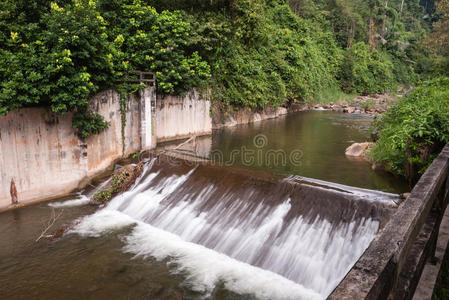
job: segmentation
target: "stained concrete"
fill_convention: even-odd
[[[155,97],[154,88],[150,87],[144,92],[143,97],[133,96],[127,102],[126,125],[123,131],[124,137],[122,144],[122,125],[120,109],[120,97],[117,92],[110,90],[102,92],[93,97],[89,102],[90,109],[102,115],[110,124],[109,128],[99,134],[83,140],[78,137],[72,127],[72,112],[64,115],[55,114],[44,108],[25,108],[12,111],[5,116],[0,117],[0,208],[9,207],[12,202],[10,189],[12,179],[15,183],[19,205],[41,199],[52,198],[65,195],[85,184],[87,179],[105,170],[116,160],[137,151],[151,148],[155,146],[151,139],[142,144],[142,133],[152,132],[151,110],[141,111],[141,105],[146,103],[148,108]],[[146,127],[142,130],[141,121],[144,116]]]
[[[425,265],[420,279],[414,295],[412,300],[431,300],[435,287],[438,278],[441,273],[441,267],[446,253],[449,245],[449,209],[446,208],[440,227],[435,254],[433,258],[428,260]]]
[[[167,96],[163,97],[158,95],[156,104],[155,121],[155,126],[157,142],[162,142],[172,140],[181,139],[193,135],[202,135],[211,134],[212,130],[212,120],[210,114],[210,110],[211,106],[210,101],[203,99],[202,95],[197,89],[193,89],[184,96]]]
[[[248,108],[244,108],[234,109],[232,106],[223,111],[217,106],[212,107],[212,125],[213,129],[219,129],[225,127],[232,127],[241,124],[246,124],[276,118],[283,115],[285,115],[290,111],[286,109],[288,108],[280,107],[277,108],[267,107],[261,110],[255,111]],[[297,107],[290,110],[293,112],[301,110],[304,108],[302,107]]]

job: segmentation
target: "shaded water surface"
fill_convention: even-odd
[[[378,171],[372,171],[370,163],[357,159],[345,157],[345,149],[354,142],[361,142],[370,141],[372,116],[357,114],[347,114],[330,111],[305,111],[275,119],[238,126],[215,131],[212,137],[211,157],[222,161],[285,174],[293,174],[353,186],[398,193],[408,191],[409,187],[404,180],[387,173]],[[283,150],[287,155],[286,163],[282,164],[279,159],[276,164],[274,157],[266,153],[273,150]],[[287,156],[294,151],[300,151],[299,163],[292,162]],[[243,152],[245,148],[247,152],[247,163],[242,155],[235,155],[237,151]],[[265,142],[262,147],[257,142]],[[250,161],[250,156],[255,156],[254,160]],[[256,156],[261,153],[261,160]]]

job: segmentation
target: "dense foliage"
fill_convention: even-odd
[[[371,93],[380,93],[384,91],[389,90],[394,86],[395,82],[393,74],[393,65],[389,56],[375,49],[371,49],[368,45],[362,42],[358,42],[346,50],[343,61],[341,65],[341,69],[340,78],[343,90],[350,92],[355,91],[355,92],[364,94]]]
[[[262,107],[268,104],[277,105],[286,101],[305,101],[321,93],[322,89],[336,90],[340,88],[347,93],[368,93],[389,91],[399,84],[414,84],[421,75],[428,74],[433,65],[422,42],[430,26],[430,18],[424,14],[433,10],[433,1],[370,0],[354,1],[332,0],[216,0],[210,1],[188,0],[148,0],[158,11],[178,9],[183,11],[184,18],[190,21],[193,29],[192,45],[211,66],[212,74],[210,85],[215,99],[227,104]]]
[[[407,176],[410,180],[415,181],[419,175],[424,171],[436,155],[440,152],[442,148],[449,140],[449,78],[445,77],[441,77],[423,83],[403,99],[402,99],[391,109],[387,112],[378,124],[381,128],[379,140],[376,146],[371,152],[372,157],[377,161],[385,164],[393,172]]]
[[[335,75],[338,69],[338,65],[341,54],[330,32],[326,30],[318,23],[298,17],[292,13],[287,4],[280,1],[262,1],[240,0],[231,2],[227,9],[218,13],[202,13],[190,17],[197,33],[196,48],[205,49],[202,53],[211,65],[213,75],[210,84],[214,98],[225,104],[231,104],[239,106],[263,107],[268,104],[276,106],[288,100],[311,98],[319,90],[330,85],[336,85]]]
[[[416,181],[449,139],[449,78],[444,76],[449,76],[449,61],[448,57],[449,51],[449,0],[442,0],[431,5],[426,0],[427,12],[433,12],[430,32],[426,38],[419,41],[427,47],[420,54],[415,52],[416,62],[415,70],[422,72],[421,78],[443,76],[436,79],[425,81],[418,85],[417,89],[411,93],[404,99],[398,102],[377,124],[380,128],[380,139],[371,154],[375,160],[384,164],[393,172],[406,176],[412,183]],[[423,58],[424,54],[428,57]]]
[[[322,90],[366,94],[391,90],[398,84],[412,84],[438,70],[439,74],[444,74],[449,63],[445,46],[447,42],[447,0],[443,0],[435,5],[433,0],[350,0],[145,0],[54,0],[5,0],[0,3],[0,113],[5,114],[14,109],[26,106],[48,106],[56,113],[75,112],[73,125],[81,136],[99,132],[108,125],[101,117],[88,110],[88,98],[101,89],[115,87],[126,96],[130,86],[119,81],[129,71],[156,71],[158,92],[180,94],[195,86],[208,87],[214,100],[224,106],[261,108],[267,105],[277,106],[289,101],[306,101],[323,94]],[[434,21],[434,34],[426,37]]]
[[[78,129],[79,135],[84,137],[102,130],[107,126],[102,117],[88,110],[88,98],[99,89],[111,87],[126,71],[155,71],[158,77],[158,91],[169,93],[181,92],[198,85],[209,76],[209,67],[195,52],[187,50],[187,42],[190,30],[189,24],[183,21],[179,12],[165,12],[161,13],[137,0],[133,1],[105,1],[81,0],[53,2],[40,0],[32,1],[8,1],[0,3],[0,113],[5,114],[9,111],[20,107],[37,105],[50,107],[52,111],[62,113],[75,110],[73,126]]]

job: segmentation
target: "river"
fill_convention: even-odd
[[[87,198],[81,194],[0,214],[0,231],[2,238],[0,249],[0,285],[4,299],[182,299],[321,299],[328,295],[361,254],[374,236],[388,210],[367,201],[350,200],[336,194],[331,210],[325,190],[318,193],[305,192],[309,187],[292,188],[286,176],[259,180],[231,167],[227,169],[189,166],[155,165],[153,161],[147,164],[143,175],[131,191],[114,198],[107,207],[96,212],[94,207],[86,205]],[[364,141],[368,138],[370,119],[364,116],[348,115],[331,112],[311,111],[253,124],[234,127],[214,132],[207,154],[234,165],[242,165],[259,170],[289,175],[297,175],[390,192],[401,192],[407,190],[404,182],[390,175],[372,171],[367,162],[346,159],[344,149],[354,141]],[[78,220],[79,224],[61,239],[34,242],[46,225],[53,209],[62,213],[53,228]],[[284,150],[288,162],[276,164],[266,159],[269,150]],[[254,157],[248,160],[241,153],[242,149]],[[298,153],[295,159],[289,161],[291,153]]]

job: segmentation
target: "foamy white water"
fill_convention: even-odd
[[[49,203],[48,206],[56,208],[72,207],[85,205],[89,203],[90,199],[86,196],[82,194],[78,194],[76,199],[72,199],[64,201]]]
[[[162,260],[168,258],[178,266],[173,272],[187,274],[186,283],[189,287],[206,295],[211,292],[217,283],[223,283],[227,289],[240,294],[253,294],[260,299],[319,299],[327,297],[350,269],[371,242],[379,227],[379,221],[370,217],[357,217],[345,210],[345,220],[332,221],[313,214],[295,214],[302,206],[285,194],[279,193],[274,201],[268,201],[263,193],[250,187],[239,190],[234,187],[222,190],[221,183],[194,178],[195,168],[183,174],[175,174],[163,177],[159,171],[151,171],[150,164],[130,191],[117,196],[101,211],[84,219],[74,230],[81,235],[100,235],[106,231],[136,224],[130,235],[125,238],[125,251]]]
[[[126,227],[131,225],[135,225],[130,235],[126,237],[124,251],[140,256],[150,256],[160,260],[168,259],[177,266],[171,270],[175,273],[188,273],[185,284],[194,291],[201,292],[206,299],[214,289],[217,283],[222,283],[226,289],[241,294],[252,294],[261,299],[302,299],[307,300],[322,299],[322,296],[315,292],[272,272],[261,269],[239,261],[197,244],[186,242],[178,236],[156,228],[148,224],[136,220],[117,211],[103,210],[85,218],[73,231],[84,236],[99,236],[104,233]]]

